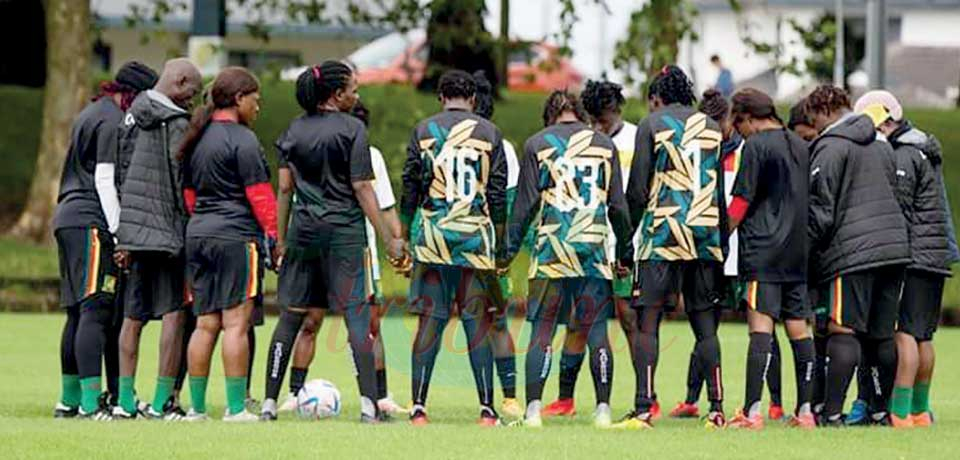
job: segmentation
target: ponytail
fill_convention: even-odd
[[[217,110],[235,106],[237,97],[258,92],[260,87],[259,82],[254,75],[244,68],[240,67],[227,67],[220,72],[210,87],[209,93],[204,98],[204,104],[195,110],[192,116],[189,127],[177,158],[181,162],[186,162],[195,149],[212,120],[213,113]]]
[[[181,148],[178,154],[177,159],[181,162],[189,161],[189,157],[202,137],[205,131],[211,122],[213,113],[216,109],[211,100],[206,100],[204,104],[196,109],[193,114]]]

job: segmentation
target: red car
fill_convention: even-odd
[[[360,84],[417,83],[423,78],[428,53],[424,30],[415,30],[406,34],[392,33],[373,41],[357,50],[347,58],[358,70],[357,76]],[[582,74],[574,68],[569,60],[558,56],[558,49],[551,45],[536,42],[529,44],[526,50],[511,52],[508,65],[508,88],[513,91],[544,92],[565,88],[578,88],[583,80]]]

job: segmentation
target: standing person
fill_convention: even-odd
[[[616,147],[621,171],[621,179],[628,176],[634,154],[637,126],[622,119],[622,108],[626,101],[622,94],[622,87],[614,82],[590,80],[586,85],[580,96],[580,102],[590,118],[590,122],[594,130],[610,136]],[[576,380],[584,359],[587,340],[587,330],[582,328],[575,330],[568,329],[565,338],[560,360],[559,395],[557,400],[545,406],[542,412],[545,416],[575,415],[574,395]],[[630,308],[630,300],[632,296],[632,272],[627,271],[626,276],[615,276],[613,281],[615,312],[625,335],[632,359],[633,347],[638,332],[636,311]],[[607,250],[612,261],[617,241],[614,235],[610,234],[607,240]],[[626,180],[621,180],[622,188],[626,190]]]
[[[741,166],[732,191],[733,198],[728,208],[730,230],[739,228],[738,278],[747,285],[744,294],[750,338],[747,362],[745,404],[729,423],[734,428],[763,429],[764,421],[760,406],[764,378],[768,374],[773,354],[772,347],[775,321],[783,321],[793,350],[797,391],[797,405],[791,421],[792,426],[811,428],[816,426],[811,406],[813,369],[815,357],[814,343],[807,324],[813,314],[807,298],[807,261],[809,245],[807,240],[809,155],[805,142],[786,128],[778,117],[772,98],[756,89],[744,89],[733,95],[731,114],[733,125],[747,140],[743,150]]]
[[[162,317],[158,374],[153,403],[144,413],[149,418],[177,419],[181,415],[172,407],[165,405],[174,388],[182,354],[184,326],[188,314],[185,308],[189,300],[185,283],[184,234],[187,218],[181,191],[181,179],[176,158],[189,123],[189,110],[200,91],[202,82],[199,70],[185,58],[168,60],[154,89],[146,91],[134,101],[124,120],[135,123],[137,131],[128,167],[121,187],[117,257],[125,271],[124,320],[120,336],[120,355],[119,404],[113,415],[122,418],[137,417],[134,383],[139,351],[140,334],[145,321]]]
[[[499,415],[493,407],[493,356],[490,337],[495,316],[504,303],[497,288],[496,262],[502,257],[503,243],[502,233],[506,214],[507,167],[500,129],[474,112],[477,83],[469,73],[453,69],[442,75],[438,84],[438,94],[444,110],[418,123],[412,134],[403,175],[404,189],[401,212],[405,234],[411,234],[414,261],[410,294],[410,311],[420,316],[412,353],[412,409],[410,419],[413,425],[428,424],[426,401],[433,369],[440,346],[443,331],[452,313],[458,309],[467,339],[468,352],[480,403],[480,424],[486,426],[499,425]],[[422,229],[412,234],[409,224],[419,210]]]
[[[110,196],[99,193],[97,185],[97,159],[117,149],[117,129],[127,108],[138,93],[152,86],[156,80],[156,72],[137,62],[129,62],[122,66],[113,80],[102,85],[98,94],[76,117],[71,134],[71,142],[63,168],[57,202],[52,225],[58,248],[60,272],[60,306],[68,314],[61,337],[60,350],[62,394],[53,411],[56,418],[82,417],[97,420],[108,420],[112,418],[108,409],[100,407],[102,364],[115,314],[115,300],[116,272],[112,257],[115,227],[111,227],[116,207]]]
[[[366,257],[367,239],[364,216],[371,221],[386,244],[389,257],[394,262],[405,258],[404,243],[381,216],[374,185],[375,175],[364,124],[349,114],[358,100],[356,76],[350,67],[340,61],[327,61],[303,71],[296,82],[296,99],[306,113],[293,120],[275,144],[280,157],[279,182],[281,192],[279,221],[284,223],[278,291],[282,312],[268,348],[266,395],[261,415],[262,420],[276,420],[276,402],[297,334],[316,334],[327,309],[343,314],[348,333],[348,343],[357,373],[362,423],[376,423],[383,418],[376,404],[378,387],[374,352],[379,323],[369,300],[373,290]],[[292,212],[289,228],[285,226],[288,212]],[[291,208],[290,198],[294,193],[297,197]],[[300,376],[294,375],[297,379],[305,378],[305,366]],[[308,365],[308,355],[298,365]]]
[[[906,273],[895,338],[897,346],[898,364],[890,405],[891,421],[894,427],[928,426],[933,423],[929,405],[929,394],[934,362],[934,350],[932,341],[939,319],[945,278],[951,276],[950,265],[959,260],[942,173],[942,150],[936,138],[919,130],[903,117],[903,109],[896,97],[886,91],[870,91],[856,102],[856,111],[869,115],[880,133],[886,137],[894,148],[897,164],[897,191],[904,205],[910,235],[911,261]]]
[[[191,216],[186,230],[188,271],[194,295],[194,309],[198,321],[188,346],[188,372],[192,406],[186,420],[207,420],[206,393],[212,354],[221,330],[224,334],[222,348],[227,404],[223,420],[229,422],[255,422],[259,418],[245,409],[246,386],[249,349],[248,333],[254,308],[259,308],[262,299],[263,255],[262,240],[276,241],[276,201],[269,179],[269,173],[259,142],[250,127],[259,114],[259,84],[255,77],[242,67],[227,67],[219,73],[213,83],[208,101],[194,113],[179,156],[182,167],[185,205]]]
[[[819,134],[813,126],[813,122],[804,110],[804,101],[802,100],[791,107],[789,116],[788,127],[792,131],[805,141],[812,142]]]
[[[627,199],[630,209],[643,210],[632,214],[633,227],[639,227],[640,242],[635,290],[641,294],[634,299],[634,307],[639,309],[639,332],[635,355],[638,391],[634,410],[616,427],[630,429],[651,428],[652,408],[654,401],[654,379],[659,353],[658,333],[664,310],[676,308],[681,296],[696,339],[695,351],[701,372],[707,379],[710,410],[705,419],[708,428],[723,427],[725,423],[722,406],[723,392],[719,341],[716,334],[718,326],[716,312],[722,297],[723,263],[724,210],[720,153],[722,135],[718,124],[694,108],[693,84],[678,66],[665,66],[651,84],[651,113],[638,127],[635,155],[628,184]]]
[[[520,175],[518,195],[510,222],[506,262],[512,260],[519,250],[522,240],[538,211],[540,220],[531,261],[527,319],[533,324],[526,362],[526,411],[522,425],[541,428],[542,391],[550,369],[553,338],[558,324],[567,324],[568,334],[574,335],[584,328],[591,356],[590,361],[596,395],[595,427],[611,426],[610,396],[613,377],[613,358],[607,332],[607,324],[613,305],[612,279],[615,265],[605,247],[611,223],[617,238],[616,258],[623,261],[630,261],[631,233],[616,145],[609,137],[590,128],[584,123],[587,117],[578,99],[566,91],[555,91],[547,98],[543,116],[545,128],[527,141]]]
[[[711,56],[710,61],[713,66],[718,70],[718,74],[716,82],[713,89],[717,90],[723,97],[729,99],[735,90],[735,85],[733,79],[732,72],[722,64],[720,57],[716,54]]]
[[[500,298],[505,302],[496,318],[492,333],[492,345],[496,370],[503,394],[501,409],[506,415],[516,418],[522,416],[522,409],[516,398],[516,372],[515,343],[508,327],[509,306],[512,296],[512,282],[508,273],[501,273],[498,278],[499,283],[497,288],[501,290]],[[507,167],[506,205],[508,216],[516,198],[520,167],[514,146],[508,139],[503,138],[502,145]],[[492,118],[494,111],[494,98],[492,85],[487,79],[483,71],[477,71],[473,75],[477,83],[476,102],[473,112],[487,120]]]
[[[878,139],[871,118],[852,113],[848,95],[844,90],[826,85],[817,88],[806,98],[805,109],[820,134],[811,147],[809,238],[820,291],[818,297],[829,305],[825,404],[817,423],[827,426],[843,425],[842,410],[847,390],[863,350],[865,367],[877,367],[881,382],[892,379],[896,366],[896,351],[893,339],[904,266],[910,262],[910,249],[905,219],[894,192],[896,184],[896,166],[894,153],[889,144]],[[890,389],[881,388],[881,400],[888,398]]]

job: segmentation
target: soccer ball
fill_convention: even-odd
[[[320,379],[308,381],[300,390],[297,395],[297,413],[301,418],[314,420],[332,417],[339,415],[341,408],[341,396],[339,391],[334,384],[326,380]]]

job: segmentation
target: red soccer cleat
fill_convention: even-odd
[[[662,416],[661,408],[658,400],[654,402],[650,409],[651,420],[655,421],[660,419]]]
[[[813,414],[809,412],[801,415],[791,416],[787,422],[788,427],[811,430],[816,428],[816,422]]]
[[[549,404],[541,410],[541,415],[546,417],[559,416],[572,416],[576,415],[575,404],[574,399],[570,398],[565,399],[559,399]]]
[[[752,416],[748,416],[739,409],[733,419],[728,422],[728,426],[736,429],[759,430],[763,429],[764,425],[764,419],[760,413],[755,414]]]
[[[425,426],[429,424],[429,420],[425,411],[421,410],[414,410],[410,417],[410,424],[414,426]]]
[[[699,410],[697,405],[685,402],[680,402],[674,407],[668,415],[672,418],[699,418]]]
[[[771,420],[780,420],[784,418],[784,413],[783,409],[781,405],[777,405],[771,404],[768,410],[768,418]]]

